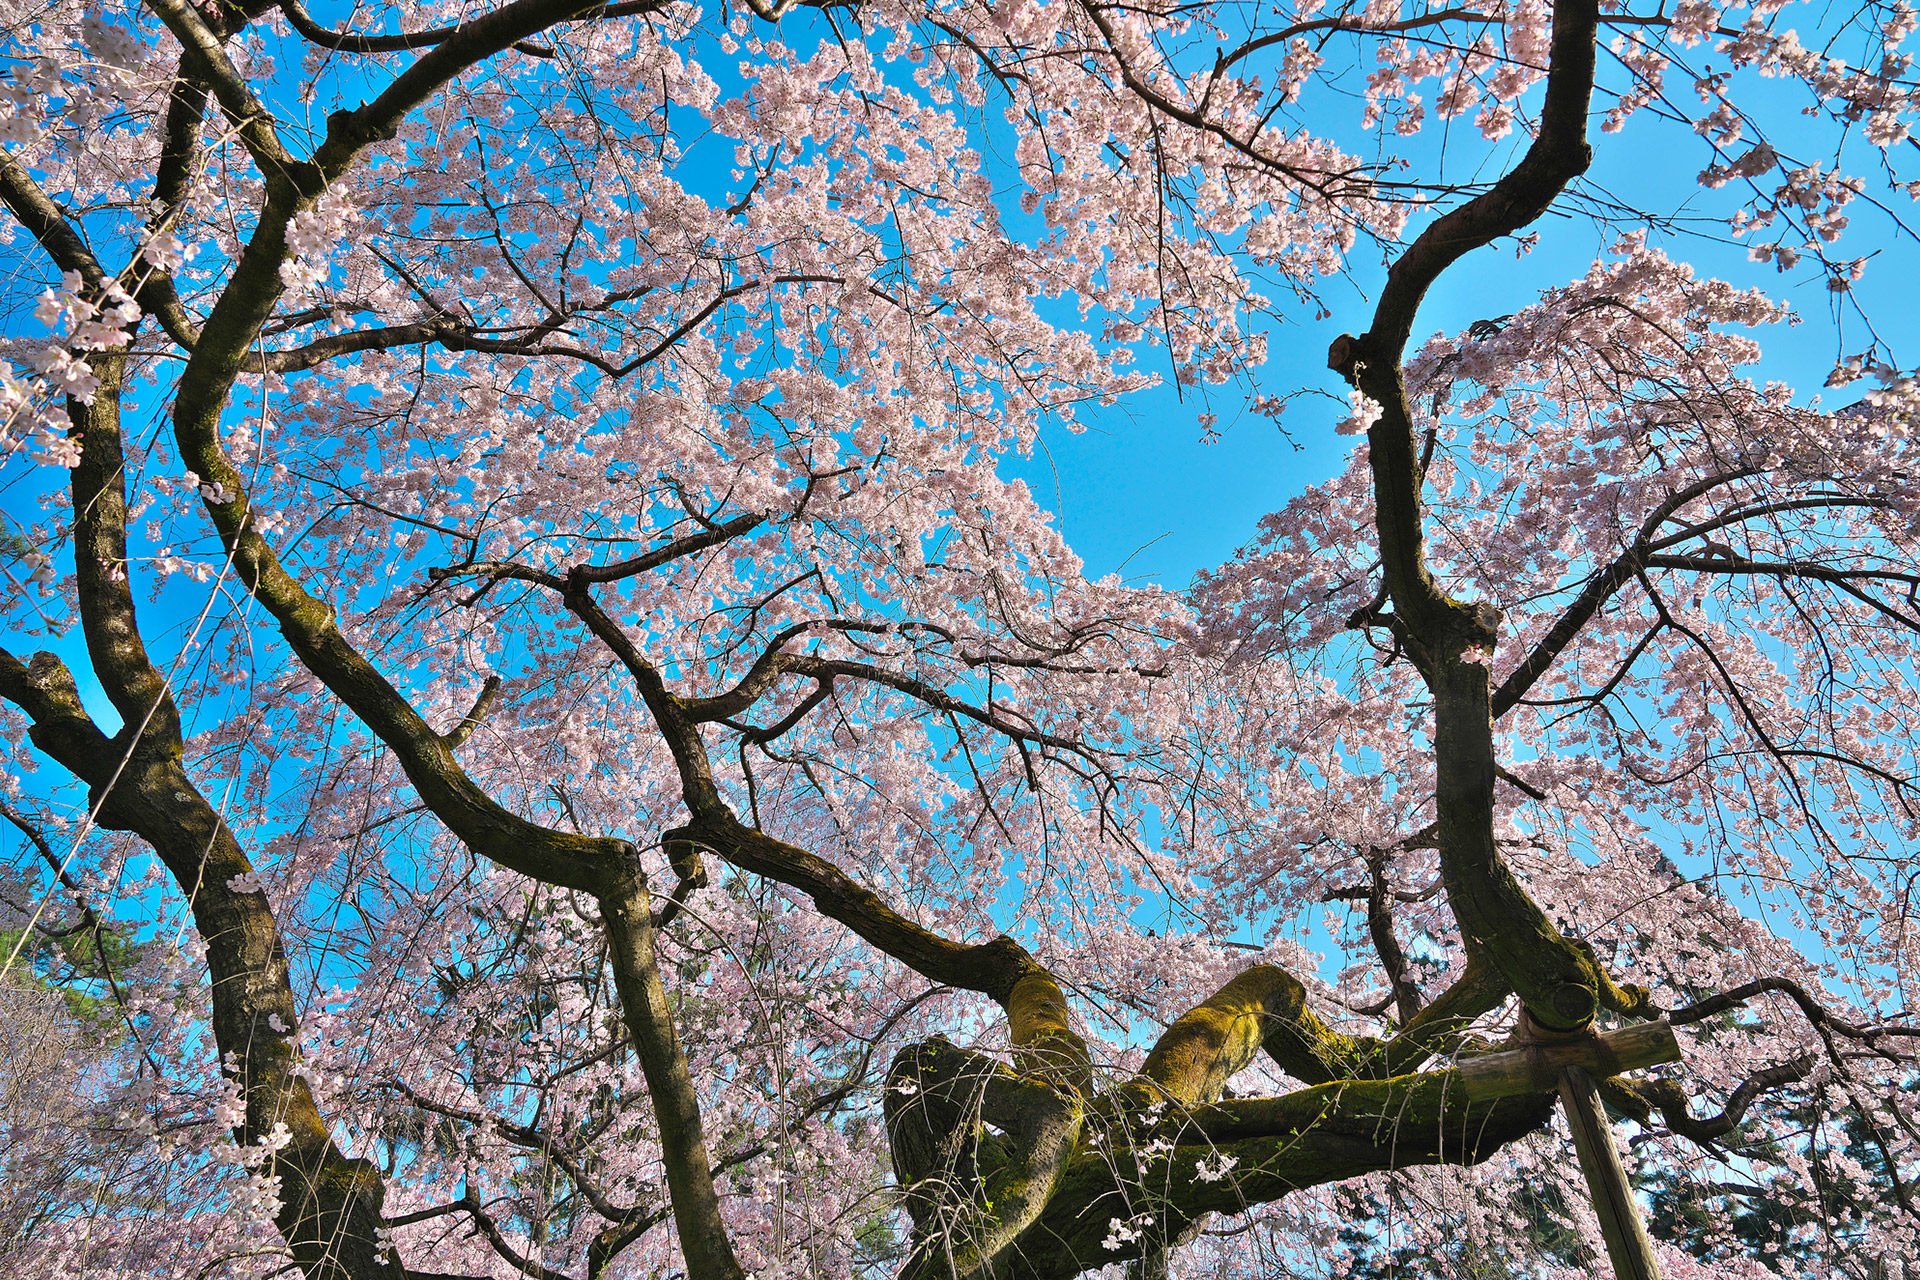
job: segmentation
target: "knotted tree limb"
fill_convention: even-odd
[[[1310,1085],[1345,1079],[1385,1078],[1409,1072],[1434,1055],[1448,1051],[1463,1028],[1498,1005],[1511,991],[1488,960],[1472,958],[1459,978],[1424,1007],[1390,1040],[1333,1031],[1307,1007],[1305,986],[1279,966],[1255,965],[1227,982],[1220,991],[1171,1025],[1156,1043],[1141,1071],[1142,1083],[1158,1096],[1190,1106],[1217,1098],[1226,1080],[1250,1063],[1256,1052],[1264,1052],[1285,1073]]]
[[[1051,1206],[1082,1131],[1087,1108],[1077,1094],[1019,1072],[986,1055],[967,1052],[938,1037],[901,1051],[890,1070],[884,1108],[896,1175],[915,1225],[914,1248],[902,1275],[952,1278],[1001,1276],[1018,1267],[1021,1237]]]
[[[1208,1212],[1236,1212],[1300,1188],[1415,1163],[1472,1163],[1541,1126],[1569,1067],[1608,1077],[1679,1058],[1672,1027],[1658,1022],[1565,1039],[1526,1041],[1437,1070],[1386,1075],[1392,1061],[1428,1050],[1336,1033],[1306,1008],[1304,984],[1276,966],[1258,964],[1167,1028],[1136,1076],[1085,1100],[1053,1080],[937,1038],[902,1051],[895,1061],[883,1103],[896,1174],[915,1226],[913,1256],[902,1274],[912,1280],[968,1280],[973,1276],[1053,1278],[1077,1274],[1089,1259],[1154,1261]],[[1225,1083],[1263,1051],[1310,1087],[1276,1097],[1220,1100]],[[1435,1025],[1447,1025],[1501,989],[1472,967],[1436,1004]]]
[[[1050,1280],[1075,1274],[1075,1257],[1120,1260],[1151,1254],[1158,1241],[1175,1237],[1203,1214],[1243,1212],[1248,1205],[1277,1200],[1293,1191],[1383,1170],[1425,1164],[1474,1164],[1545,1125],[1554,1105],[1553,1083],[1492,1097],[1476,1096],[1458,1068],[1372,1080],[1337,1080],[1273,1098],[1228,1099],[1134,1129],[1129,1142],[1082,1146],[1051,1204],[1022,1240],[1018,1266],[1006,1274]],[[1596,1049],[1592,1059],[1602,1070],[1665,1060],[1668,1051],[1642,1044],[1629,1054]],[[1151,1229],[1113,1251],[1104,1245],[1113,1219],[1132,1212],[1152,1216]]]
[[[1473,1164],[1545,1124],[1553,1106],[1550,1093],[1478,1102],[1468,1097],[1453,1070],[1378,1080],[1329,1082],[1275,1098],[1229,1100],[1194,1109],[1145,1105],[1124,1090],[1100,1096],[1084,1107],[984,1056],[935,1041],[902,1052],[887,1101],[888,1132],[916,1226],[915,1253],[902,1275],[913,1280],[963,1280],[991,1274],[997,1280],[1065,1280],[1084,1271],[1088,1259],[1119,1262],[1151,1256],[1209,1212],[1238,1212],[1300,1189],[1388,1169],[1435,1163]],[[1077,1136],[1063,1162],[1059,1146],[1069,1133]],[[1039,1187],[1050,1189],[1038,1212],[1033,1211]],[[1034,1120],[1023,1120],[1021,1106],[1034,1106]]]

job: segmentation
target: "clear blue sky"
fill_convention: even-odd
[[[1288,440],[1266,419],[1245,412],[1246,392],[1238,386],[1186,390],[1184,402],[1167,386],[1082,416],[1084,434],[1049,428],[1033,458],[1010,465],[1060,517],[1065,535],[1095,576],[1113,571],[1173,588],[1185,587],[1195,572],[1218,565],[1252,536],[1256,521],[1301,488],[1334,474],[1355,442],[1332,429],[1346,411],[1344,384],[1325,367],[1325,352],[1336,335],[1366,330],[1383,270],[1362,245],[1351,278],[1328,282],[1324,294],[1334,315],[1318,323],[1301,307],[1301,322],[1270,332],[1270,359],[1258,378],[1265,394],[1317,387],[1333,398],[1302,397],[1287,413]],[[1539,290],[1581,277],[1611,238],[1584,217],[1551,215],[1535,225],[1541,237],[1535,250],[1517,261],[1511,240],[1477,251],[1444,276],[1423,305],[1412,346],[1436,332],[1461,330],[1477,319],[1513,313],[1537,300]],[[1700,271],[1791,303],[1805,319],[1798,328],[1776,327],[1759,335],[1766,357],[1753,376],[1788,382],[1802,402],[1819,393],[1838,352],[1830,294],[1818,269],[1805,266],[1785,276],[1747,259],[1746,250],[1697,235],[1654,234],[1651,243]],[[1660,215],[1684,215],[1703,198],[1696,179],[1707,158],[1704,147],[1669,123],[1639,116],[1620,135],[1597,135],[1589,184]],[[1911,303],[1912,280],[1920,274],[1913,245],[1891,246],[1887,217],[1856,200],[1848,237],[1837,247],[1842,258],[1891,247],[1871,264],[1855,292],[1898,364],[1911,370],[1920,344],[1920,317]],[[1860,398],[1870,383],[1825,392],[1824,404],[1837,408]],[[1870,341],[1856,318],[1844,328],[1847,352],[1863,350]],[[1217,413],[1223,438],[1204,444],[1199,414]],[[1141,367],[1166,374],[1165,352],[1144,353]],[[1410,139],[1409,153],[1430,151],[1435,139]]]

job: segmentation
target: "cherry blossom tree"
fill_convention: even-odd
[[[97,1086],[47,1108],[34,1140],[165,1173],[52,1207],[4,1244],[16,1274],[228,1277],[1013,1276],[1378,1273],[1590,1275],[1600,1231],[1554,1115],[1561,1069],[1591,1071],[1643,1180],[1697,1212],[1655,1217],[1667,1276],[1894,1275],[1920,1242],[1911,905],[1920,544],[1911,383],[1853,295],[1873,251],[1910,249],[1913,9],[1898,0],[1801,15],[1782,4],[1105,2],[534,0],[374,8],[224,0],[8,4],[0,182],[16,306],[4,394],[11,636],[0,656],[9,811],[25,840],[6,877],[14,965],[113,1014],[88,1050]],[[1006,459],[1170,380],[1304,427],[1274,336],[1308,313],[1353,318],[1326,358],[1353,447],[1342,471],[1277,505],[1241,553],[1182,593],[1091,576]],[[1680,261],[1667,222],[1586,180],[1595,150],[1628,127],[1701,151],[1696,207],[1786,281],[1811,276],[1866,347],[1835,360],[1845,411],[1760,376],[1760,334],[1795,322],[1781,301]],[[1419,306],[1439,282],[1560,233],[1559,212],[1599,224],[1610,246],[1578,280],[1539,279],[1531,306],[1432,338]],[[42,973],[43,943],[83,936],[89,962]],[[1350,307],[1336,281],[1379,264],[1378,289]]]

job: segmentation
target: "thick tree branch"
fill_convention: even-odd
[[[1086,1144],[1060,1180],[1052,1202],[1007,1255],[1014,1263],[1002,1274],[1027,1280],[1062,1280],[1080,1273],[1089,1257],[1117,1263],[1150,1254],[1206,1213],[1239,1213],[1249,1205],[1280,1199],[1293,1191],[1387,1169],[1439,1163],[1475,1164],[1544,1125],[1551,1113],[1552,1095],[1528,1095],[1479,1104],[1466,1098],[1453,1072],[1435,1072],[1383,1080],[1331,1082],[1275,1098],[1229,1100],[1163,1121],[1167,1148],[1142,1131],[1129,1143]],[[1114,1204],[1151,1204],[1151,1229],[1109,1246]]]
[[[179,41],[184,51],[182,71],[206,86],[234,126],[236,133],[270,182],[289,182],[295,189],[303,185],[295,171],[302,166],[287,149],[276,128],[274,118],[225,51],[226,33],[212,28],[197,9],[183,0],[144,0]]]
[[[662,1157],[681,1248],[692,1274],[719,1280],[736,1280],[745,1274],[734,1255],[720,1211],[707,1151],[697,1092],[674,1024],[658,965],[647,891],[636,867],[624,884],[609,884],[599,893],[599,901],[622,1010],[646,1080],[658,1126]]]
[[[1486,950],[1542,1027],[1564,1031],[1583,1029],[1599,1010],[1607,983],[1589,956],[1563,937],[1514,878],[1493,841],[1495,762],[1487,662],[1498,637],[1499,612],[1489,604],[1470,605],[1450,598],[1432,576],[1425,553],[1420,456],[1401,361],[1421,300],[1438,276],[1465,255],[1534,221],[1591,161],[1585,121],[1592,91],[1598,14],[1595,0],[1566,0],[1554,8],[1546,96],[1537,137],[1519,163],[1488,190],[1434,221],[1391,267],[1368,334],[1336,341],[1328,362],[1381,407],[1368,439],[1385,589],[1394,606],[1396,630],[1434,694],[1437,824],[1443,881],[1469,951]]]
[[[941,1038],[902,1050],[890,1070],[884,1108],[896,1173],[915,1224],[915,1247],[901,1275],[956,1280],[1003,1276],[1020,1262],[1024,1232],[1049,1211],[1086,1117],[1080,1097],[1023,1075],[987,1056],[959,1050]],[[1003,1136],[991,1136],[983,1127],[990,1122]]]
[[[824,859],[741,824],[731,811],[697,812],[691,824],[666,833],[666,842],[685,841],[709,850],[734,866],[779,882],[806,894],[822,913],[844,925],[873,946],[936,983],[982,993],[1006,1008],[1011,1005],[1021,980],[1044,971],[1022,945],[1004,935],[982,944],[952,943],[892,910],[881,898]],[[1040,1034],[1047,1020],[1037,1016],[1028,1022]]]
[[[54,202],[9,152],[0,151],[0,199],[14,217],[35,239],[59,271],[76,273],[96,295],[104,289],[106,278],[102,267],[59,205]]]
[[[442,27],[416,32],[371,36],[348,32],[335,32],[316,23],[298,0],[280,0],[279,7],[291,26],[304,38],[321,47],[345,52],[362,53],[400,52],[430,48],[448,39],[458,31],[459,27]],[[647,12],[659,7],[658,0],[644,0],[644,3],[608,6],[600,16],[607,16],[616,8],[626,12]],[[536,57],[552,57],[552,49],[521,42],[510,47]]]
[[[40,653],[28,667],[0,652],[0,695],[28,713],[33,742],[87,785],[96,820],[105,827],[134,832],[152,846],[187,901],[207,951],[215,1044],[236,1074],[245,1107],[234,1139],[244,1147],[262,1144],[283,1124],[291,1134],[267,1166],[282,1180],[277,1224],[308,1280],[398,1280],[398,1270],[380,1248],[377,1233],[384,1187],[372,1163],[342,1156],[298,1066],[298,1018],[279,929],[241,845],[183,768],[180,719],[165,679],[149,660],[141,638],[126,568],[124,466],[118,411],[124,358],[117,353],[96,357],[93,367],[102,381],[91,402],[67,404],[81,447],[81,461],[72,474],[77,595],[92,667],[125,726],[110,740],[83,710],[71,675],[55,656]]]
[[[915,1222],[916,1250],[904,1274],[916,1279],[981,1275],[1059,1278],[1078,1274],[1089,1258],[1111,1261],[1157,1256],[1205,1213],[1238,1211],[1307,1186],[1414,1163],[1471,1163],[1541,1125],[1569,1065],[1608,1076],[1679,1058],[1672,1027],[1657,1022],[1570,1040],[1522,1044],[1459,1062],[1453,1069],[1374,1080],[1357,1076],[1382,1065],[1381,1046],[1332,1035],[1305,1010],[1301,984],[1273,966],[1255,966],[1173,1025],[1150,1053],[1138,1078],[1092,1100],[1082,1117],[1042,1082],[984,1054],[965,1052],[938,1038],[901,1051],[890,1074],[885,1109],[899,1182]],[[1279,1097],[1218,1101],[1225,1084],[1262,1046],[1314,1086]],[[1039,1116],[1062,1132],[1088,1126],[1068,1165],[1029,1139]],[[1049,1189],[1043,1210],[1031,1213],[1032,1199],[1005,1195],[1031,1174]],[[1116,1236],[1111,1224],[1126,1219],[1142,1229]]]
[[[1187,1109],[1217,1100],[1228,1080],[1249,1064],[1257,1051],[1264,1050],[1287,1074],[1313,1085],[1371,1074],[1381,1046],[1380,1042],[1335,1033],[1307,1008],[1304,986],[1291,975],[1274,965],[1255,965],[1232,979],[1220,991],[1171,1025],[1151,1050],[1140,1074],[1170,1100]]]

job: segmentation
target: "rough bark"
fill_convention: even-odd
[[[1367,1075],[1381,1044],[1333,1032],[1306,1007],[1305,988],[1297,979],[1274,965],[1256,965],[1236,976],[1215,995],[1178,1020],[1160,1037],[1140,1071],[1160,1096],[1185,1108],[1218,1100],[1228,1079],[1249,1064],[1258,1050],[1265,1050],[1286,1073],[1310,1084]]]
[[[656,957],[648,893],[636,863],[628,876],[603,888],[599,900],[623,1015],[647,1083],[657,1121],[670,1198],[682,1250],[692,1275],[722,1280],[735,1280],[744,1274],[735,1257],[720,1214],[703,1128],[698,1096],[671,1016]]]

